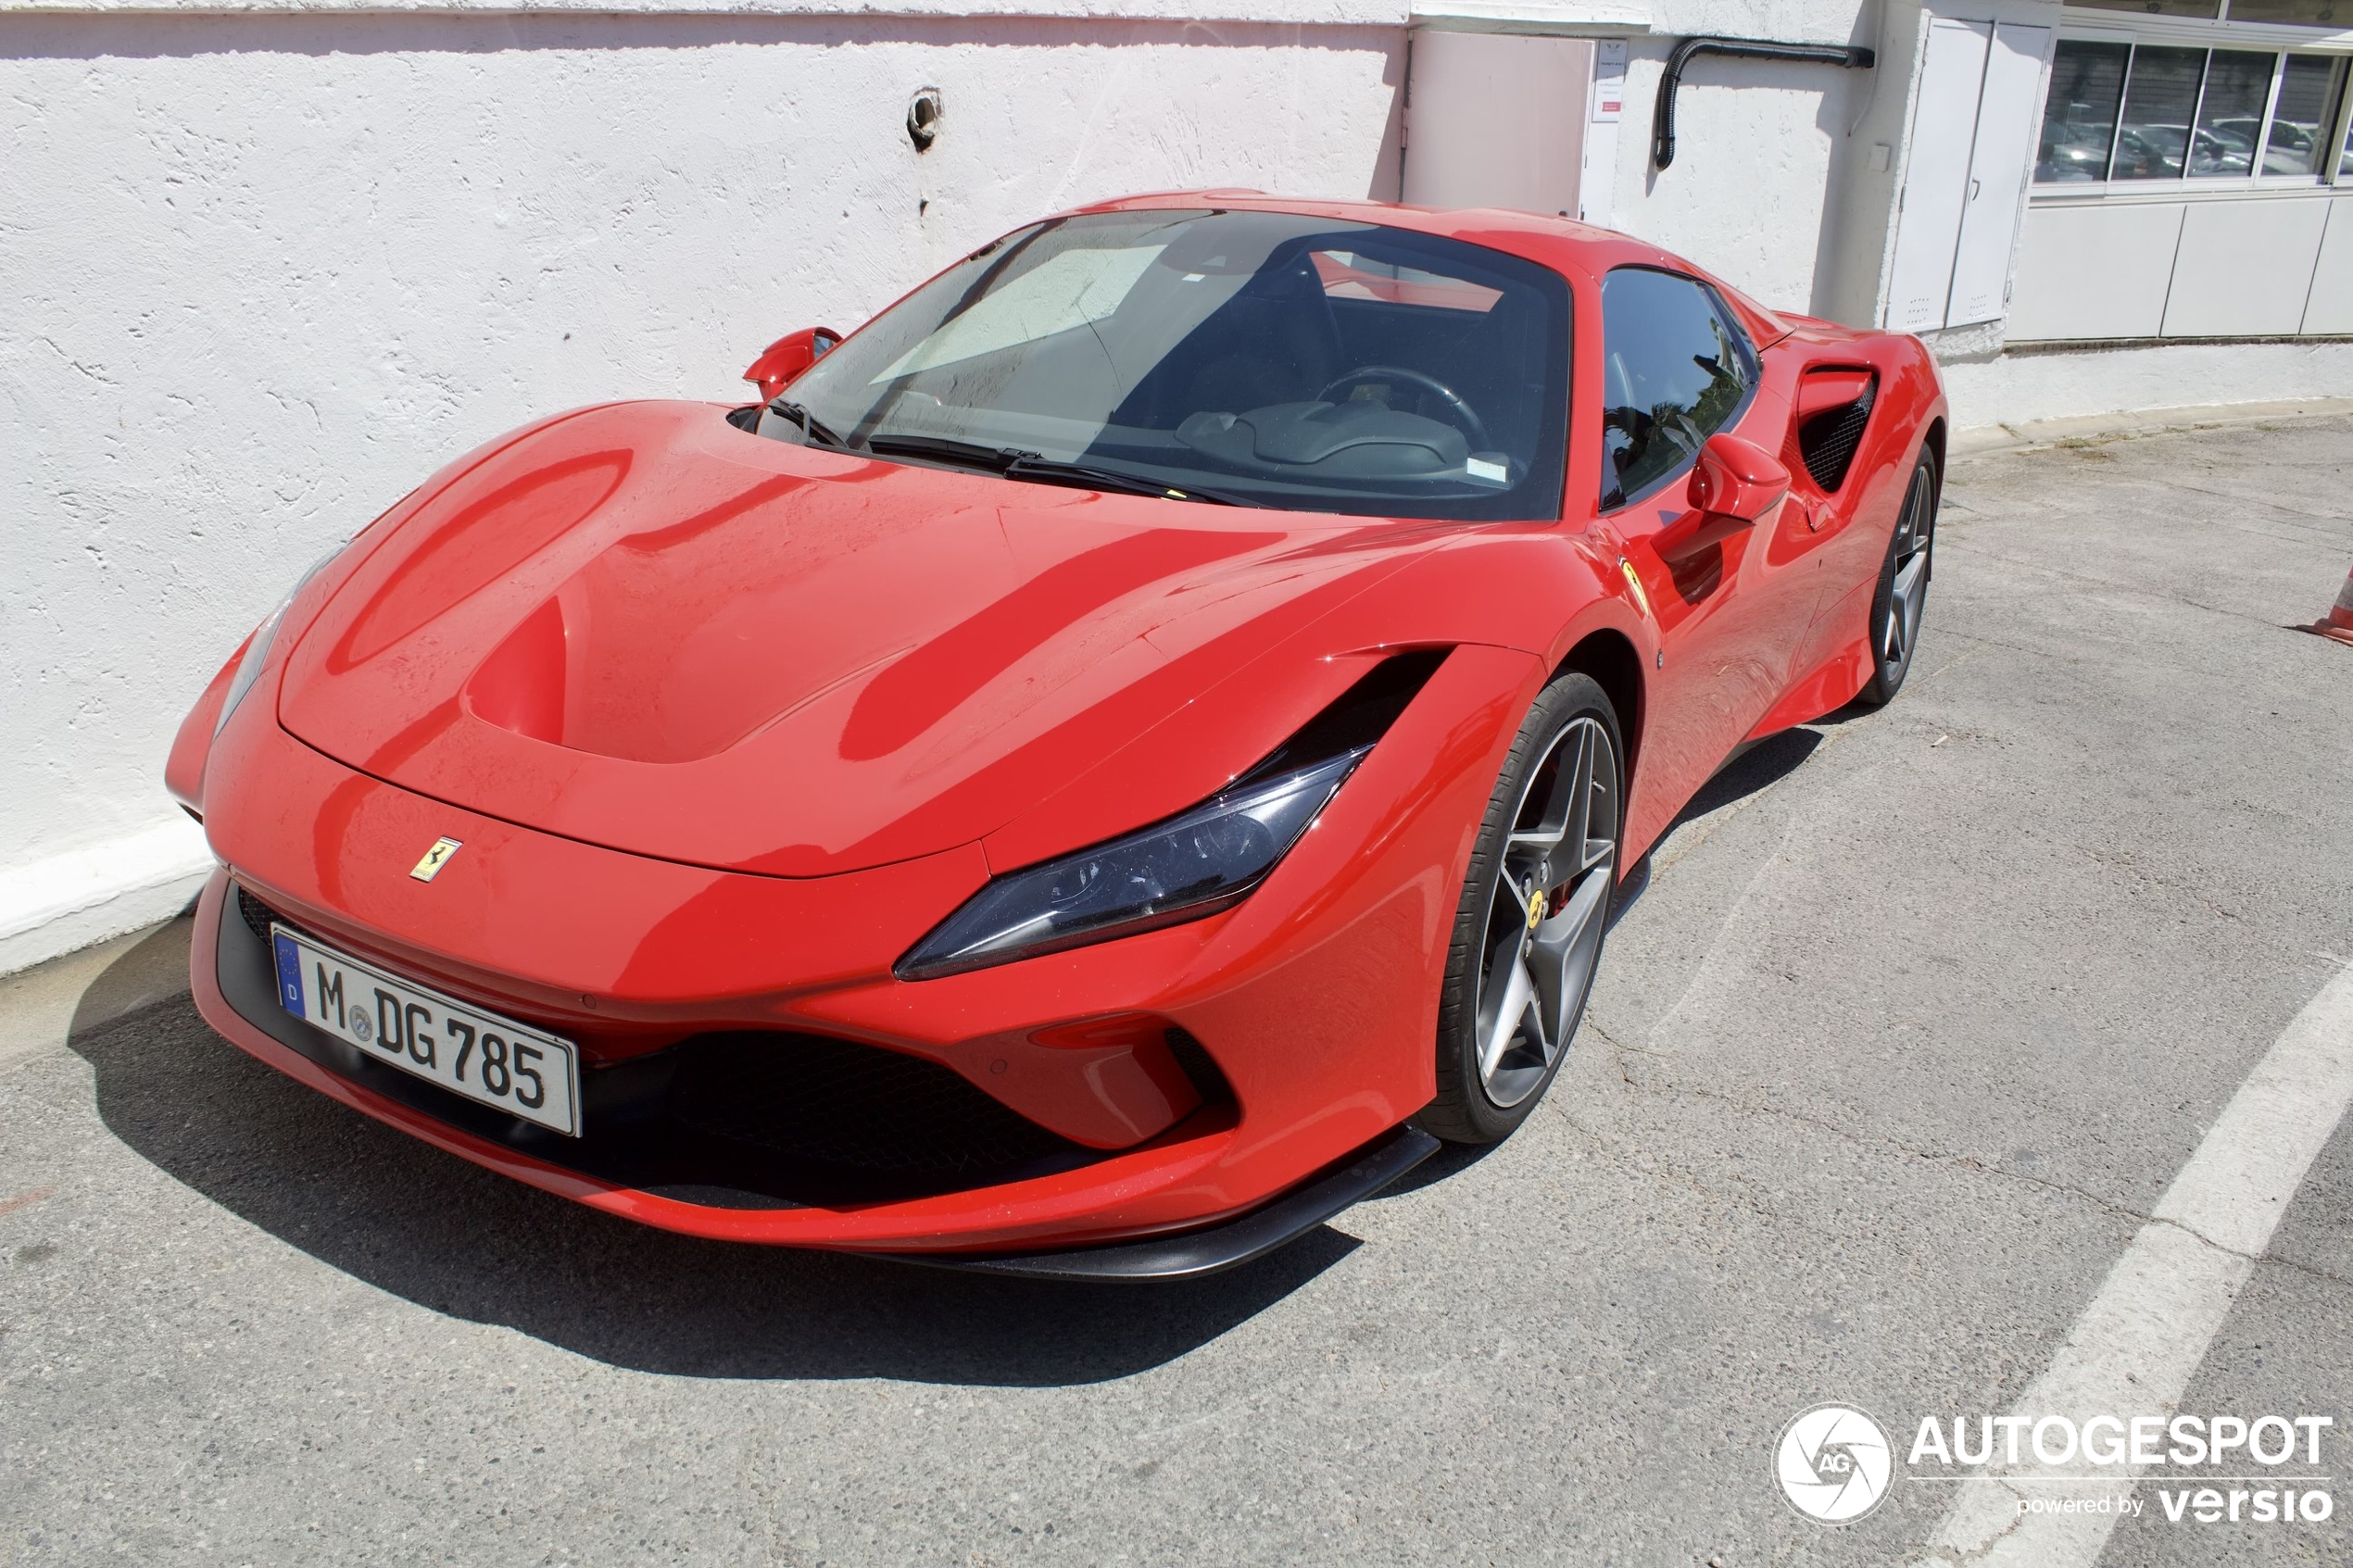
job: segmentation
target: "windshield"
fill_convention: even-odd
[[[1386,227],[1276,213],[1151,211],[1076,216],[1022,230],[950,268],[833,350],[785,393],[798,422],[769,416],[761,432],[907,459],[978,461],[1030,478],[1057,464],[1251,505],[1374,515],[1490,520],[1558,518],[1564,475],[1569,307],[1567,283],[1549,269],[1478,245]]]

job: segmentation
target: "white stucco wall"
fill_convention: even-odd
[[[1128,191],[1231,183],[1306,194],[1392,194],[1403,16],[1387,25],[783,15],[260,14],[227,17],[31,15],[0,9],[0,972],[170,912],[205,863],[199,837],[162,793],[161,768],[175,724],[223,658],[306,565],[455,454],[538,413],[623,395],[734,397],[739,370],[769,339],[801,324],[850,326],[967,247],[1051,208]],[[930,84],[947,96],[943,136],[918,157],[901,129],[910,94]],[[1275,15],[1365,17],[1355,0],[1269,0]]]
[[[1957,431],[2127,412],[2317,399],[2353,398],[2353,343],[2337,343],[2183,344],[2004,355],[1985,362],[1946,365],[1942,371]]]
[[[1688,67],[1677,99],[1677,159],[1667,170],[1651,169],[1651,115],[1669,40],[1641,40],[1629,54],[1629,133],[1621,133],[1615,226],[1692,259],[1768,307],[1809,310],[1818,240],[1824,214],[1832,137],[1844,127],[1835,123],[1854,89],[1868,82],[1868,74],[1827,67],[1699,57]]]
[[[615,395],[734,396],[736,372],[764,342],[798,325],[849,327],[970,245],[1051,208],[1128,191],[1230,183],[1307,196],[1394,194],[1408,31],[1415,19],[1631,37],[1611,213],[1617,226],[1685,254],[1768,304],[1861,322],[1873,319],[1923,21],[1919,0],[0,0],[0,972],[170,911],[206,863],[200,836],[163,797],[159,773],[174,725],[216,666],[303,567],[457,452],[537,414]],[[2180,404],[2353,395],[2353,345],[2238,345],[2004,358],[1947,370],[1963,428]],[[1701,57],[1685,75],[1674,167],[1650,169],[1651,106],[1673,41],[1696,32],[1877,46],[1879,70]],[[926,85],[947,94],[942,140],[919,157],[901,131],[909,94]],[[1982,0],[2007,14],[2052,11],[2051,0]],[[1869,169],[1872,144],[1891,144],[1891,169]]]
[[[1880,0],[1658,0],[1652,36],[1630,39],[1625,111],[1618,140],[1613,226],[1690,257],[1768,306],[1804,311],[1817,310],[1815,280],[1832,190],[1834,160],[1878,84],[1873,72],[1830,66],[1698,56],[1686,67],[1676,106],[1676,161],[1663,171],[1651,169],[1654,107],[1667,57],[1680,36],[1699,33],[1835,44],[1871,44],[1880,21]]]

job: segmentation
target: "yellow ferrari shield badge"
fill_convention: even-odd
[[[1621,555],[1617,563],[1619,570],[1629,588],[1639,611],[1646,618],[1651,616],[1651,608],[1647,595],[1640,576],[1630,561]]]
[[[430,884],[460,847],[461,842],[446,836],[437,839],[412,869],[409,874],[417,880]]]

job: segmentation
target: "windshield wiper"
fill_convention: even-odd
[[[1083,464],[1052,460],[1032,454],[1022,454],[1003,470],[1007,477],[1073,484],[1144,495],[1241,507],[1261,507],[1265,504],[1219,490],[1205,489],[1187,483],[1172,484],[1139,474]]]
[[[943,437],[924,435],[879,434],[867,437],[866,449],[876,454],[921,457],[1000,473],[1015,458],[1032,454]]]
[[[823,445],[848,450],[849,443],[824,424],[814,418],[804,406],[778,398],[767,404],[766,408],[800,426],[805,437]]]
[[[998,448],[950,438],[922,435],[878,435],[868,437],[867,449],[878,454],[913,456],[988,470],[1011,479],[1056,483],[1162,498],[1190,500],[1230,506],[1258,507],[1262,504],[1224,492],[1164,482],[1141,474],[1081,463],[1049,459],[1033,451],[1011,447]]]

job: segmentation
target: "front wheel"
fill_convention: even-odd
[[[1557,678],[1539,695],[1512,746],[1483,820],[1462,895],[1445,977],[1437,1040],[1437,1095],[1418,1119],[1431,1134],[1453,1143],[1485,1144],[1501,1140],[1524,1122],[1557,1073],[1584,1010],[1612,907],[1622,830],[1622,746],[1617,716],[1603,690],[1588,676],[1573,673]]]
[[[1874,595],[1869,625],[1875,672],[1858,698],[1873,708],[1892,700],[1908,674],[1921,624],[1931,566],[1934,530],[1939,496],[1939,475],[1933,452],[1925,445],[1919,454]]]

